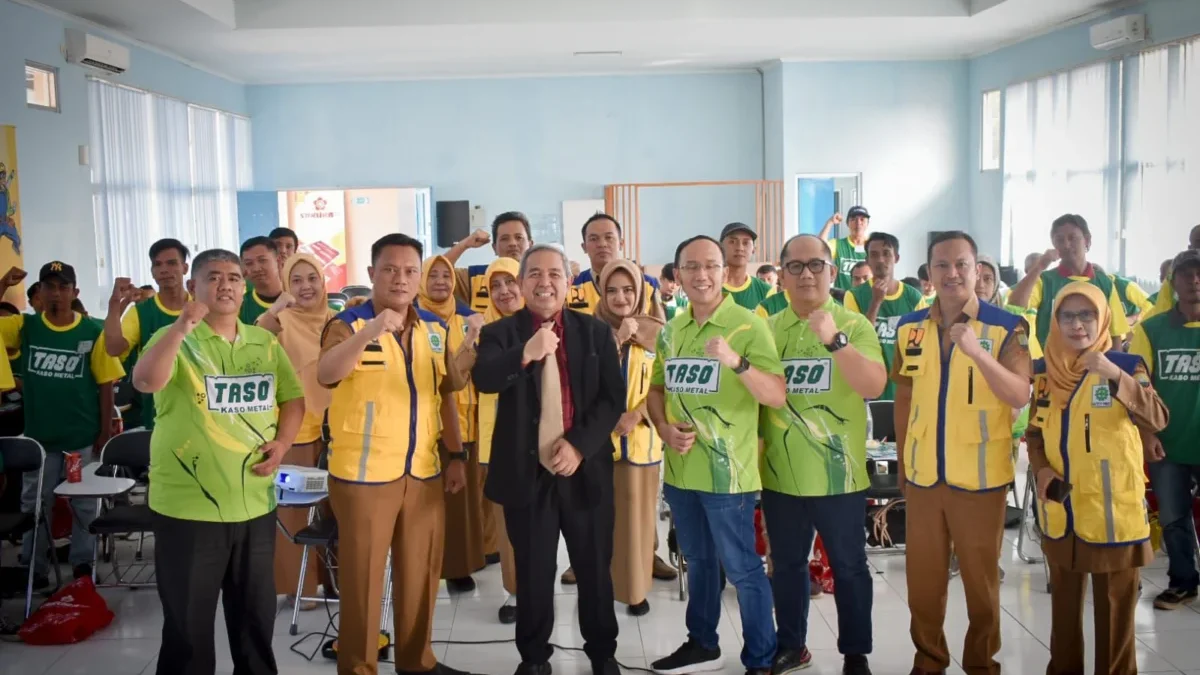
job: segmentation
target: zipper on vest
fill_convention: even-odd
[[[968,384],[967,401],[968,405],[973,405],[973,367],[969,365],[968,370]]]
[[[1085,413],[1084,418],[1084,429],[1085,449],[1086,453],[1091,453],[1092,449],[1090,427],[1090,413]]]

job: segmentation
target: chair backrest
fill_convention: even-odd
[[[875,400],[868,402],[871,415],[873,439],[879,441],[896,441],[896,435],[894,421],[894,400]]]
[[[145,429],[134,429],[114,436],[107,442],[101,452],[101,463],[107,466],[134,469],[136,474],[148,469],[150,462],[150,443],[152,432]]]
[[[27,437],[2,437],[0,441],[0,453],[3,457],[4,471],[23,472],[38,471],[40,475],[45,459],[45,451],[39,442]]]

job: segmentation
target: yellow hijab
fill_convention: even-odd
[[[491,298],[491,284],[493,276],[499,273],[507,273],[519,282],[520,274],[520,265],[517,261],[507,257],[500,257],[491,263],[486,270],[484,282],[489,294],[489,305],[484,314],[484,323],[488,324],[507,316],[498,309]],[[524,307],[524,301],[522,297],[520,306]]]
[[[1086,372],[1081,357],[1088,352],[1106,352],[1112,349],[1111,324],[1112,317],[1107,299],[1099,288],[1089,282],[1075,281],[1062,288],[1054,300],[1049,335],[1044,346],[1044,353],[1051,400],[1058,408],[1064,408]],[[1067,345],[1059,327],[1057,312],[1062,302],[1071,295],[1083,295],[1098,312],[1098,338],[1092,346],[1082,352]]]
[[[456,283],[455,278],[454,266],[443,256],[438,255],[428,258],[423,265],[421,286],[418,295],[418,306],[422,309],[434,313],[444,321],[448,321],[456,311],[457,305],[454,293]],[[450,293],[447,298],[441,301],[435,301],[428,293],[429,276],[436,263],[443,263],[450,273]]]
[[[611,276],[618,271],[627,273],[636,289],[636,297],[634,303],[635,312],[627,318],[633,318],[638,324],[638,328],[630,340],[651,351],[655,349],[658,334],[665,324],[661,319],[644,313],[645,301],[645,285],[640,268],[633,261],[618,259],[609,262],[601,272],[598,285],[600,299],[595,312],[596,317],[608,323],[612,327],[615,337],[624,320],[610,308],[607,299],[606,289]]]
[[[331,391],[319,385],[317,381],[317,363],[320,353],[320,335],[325,325],[336,313],[328,307],[328,294],[322,279],[320,302],[307,309],[296,304],[280,312],[277,317],[281,328],[278,338],[282,347],[287,354],[301,381],[305,392],[306,412],[319,416],[323,415],[331,400]],[[290,277],[296,264],[306,263],[312,266],[318,274],[322,274],[322,266],[316,258],[306,253],[295,253],[285,262],[282,281],[284,291],[291,293]]]

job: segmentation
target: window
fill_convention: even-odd
[[[58,112],[57,68],[26,61],[25,67],[26,101],[29,107]]]
[[[152,242],[165,237],[178,238],[195,253],[210,248],[237,249],[238,237],[236,205],[236,191],[250,189],[250,123],[247,118],[93,78],[88,82],[91,131],[93,202],[98,250],[101,254],[98,282],[107,288],[118,277],[129,277],[141,284],[150,277],[147,253]]]
[[[981,146],[981,171],[989,171],[1001,169],[1001,90],[991,90],[983,93],[982,102]]]

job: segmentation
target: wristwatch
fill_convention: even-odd
[[[837,352],[848,345],[848,337],[844,332],[838,331],[833,337],[833,341],[823,346],[831,353]]]
[[[748,359],[744,356],[742,356],[737,366],[732,369],[734,373],[739,375],[745,372],[749,369],[751,364]]]
[[[465,451],[458,452],[449,452],[448,457],[450,461],[467,461],[468,457],[468,453]]]

